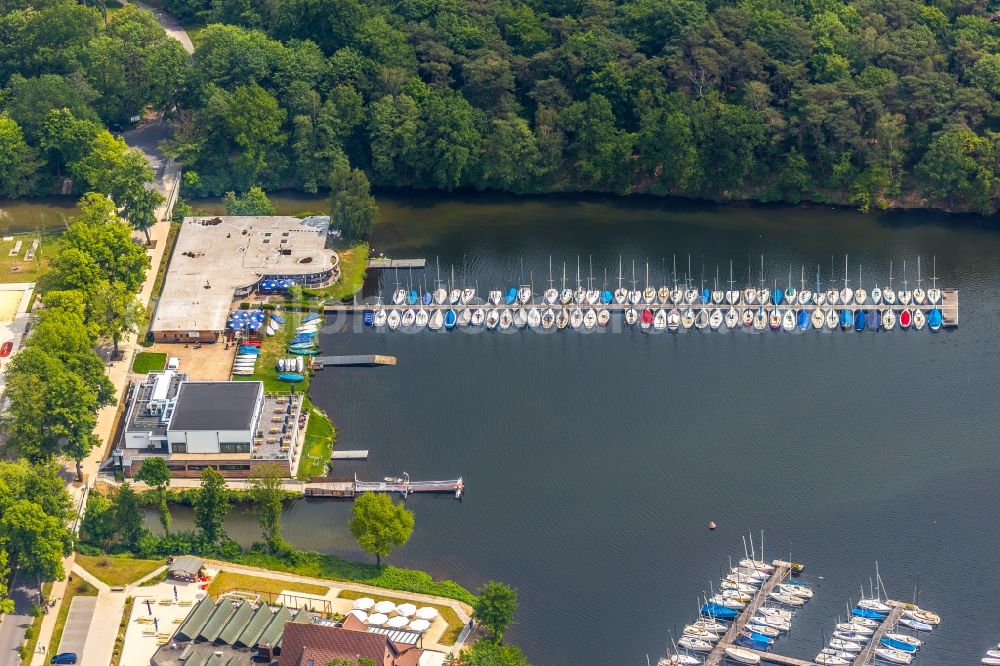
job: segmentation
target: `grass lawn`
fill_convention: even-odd
[[[167,353],[147,352],[139,352],[135,357],[132,368],[132,371],[138,374],[147,374],[153,372],[163,372],[167,358]]]
[[[333,246],[339,257],[340,277],[336,283],[321,289],[310,289],[308,293],[327,300],[340,301],[352,297],[362,286],[366,271],[368,255],[368,245],[364,243],[351,244],[344,243]]]
[[[165,560],[157,560],[135,559],[124,556],[99,556],[95,557],[77,554],[75,560],[78,564],[93,576],[110,586],[124,586],[142,578],[166,563]]]
[[[307,399],[304,407],[311,409],[306,431],[302,455],[299,464],[297,478],[306,481],[313,477],[322,476],[326,465],[330,460],[331,454],[335,441],[336,432],[330,419],[320,410],[312,405]]]
[[[398,605],[404,603],[413,603],[419,607],[428,606],[435,608],[448,624],[448,628],[442,636],[441,643],[452,645],[458,640],[458,637],[465,625],[451,606],[421,603],[411,600],[378,594],[374,595],[350,590],[341,590],[338,595],[339,598],[355,600],[364,597],[373,598],[377,601],[388,600]]]
[[[279,594],[284,591],[298,592],[306,594],[323,596],[329,591],[328,587],[293,581],[278,580],[251,575],[222,571],[214,578],[207,589],[208,594],[215,597],[234,589],[248,590],[275,594]]]
[[[48,234],[42,237],[42,241],[34,259],[27,262],[24,257],[32,242],[38,236],[34,234],[15,235],[12,241],[0,241],[0,281],[5,283],[36,282],[49,270],[51,260],[57,254],[60,243],[59,235],[54,234]],[[19,239],[23,243],[17,257],[10,257],[9,253]]]
[[[75,596],[97,596],[98,590],[89,583],[77,575],[67,586],[66,591],[61,601],[59,611],[48,648],[47,654],[53,655],[57,653],[59,645],[71,604],[72,600]]]

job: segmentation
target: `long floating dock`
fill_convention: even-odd
[[[450,480],[416,481],[381,481],[375,482],[358,480],[356,476],[353,480],[347,479],[311,482],[306,484],[303,490],[305,497],[335,497],[350,498],[365,492],[375,492],[398,493],[405,498],[414,493],[453,493],[456,499],[461,499],[464,493],[464,483],[462,478]]]
[[[346,356],[317,356],[312,359],[313,365],[326,367],[327,366],[392,366],[396,365],[397,360],[395,356],[375,355],[348,355]]]
[[[367,460],[369,452],[368,450],[334,450],[331,455],[331,460]]]
[[[402,268],[407,269],[411,268],[422,269],[426,267],[426,259],[422,258],[402,259],[378,258],[370,258],[367,262],[367,269],[383,269]]]
[[[759,592],[754,595],[752,600],[730,626],[728,630],[705,659],[705,666],[718,666],[725,658],[725,648],[734,646],[737,638],[744,629],[749,620],[754,616],[767,599],[774,587],[788,578],[792,570],[792,563],[780,560],[773,560],[774,571],[760,588]],[[795,666],[812,663],[778,656],[781,660],[774,663],[791,664]],[[772,653],[758,652],[762,659],[776,657]]]
[[[865,666],[874,660],[875,650],[880,646],[880,642],[884,635],[896,627],[905,610],[906,604],[895,601],[889,600],[885,603],[892,606],[892,610],[882,621],[867,644],[857,656],[853,662],[854,666]]]

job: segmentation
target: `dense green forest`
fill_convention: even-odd
[[[991,210],[997,200],[1000,145],[997,100],[1000,90],[1000,14],[982,0],[510,0],[164,0],[165,8],[198,30],[191,60],[140,11],[118,10],[106,26],[101,9],[65,0],[4,0],[0,28],[0,81],[3,91],[0,125],[0,194],[12,196],[51,191],[54,178],[69,173],[81,178],[79,135],[98,120],[113,128],[147,105],[168,110],[176,133],[167,148],[185,164],[185,192],[203,195],[252,187],[322,190],[335,166],[363,168],[374,185],[450,189],[464,187],[523,192],[592,190],[768,200],[849,202],[862,208],[901,205]]]

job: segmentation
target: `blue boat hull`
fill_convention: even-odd
[[[278,373],[278,379],[282,381],[296,382],[303,381],[304,375],[297,373]]]
[[[709,603],[702,606],[701,610],[701,614],[706,616],[713,617],[717,619],[726,620],[736,619],[739,614],[736,610],[732,609],[716,604]]]
[[[856,310],[854,318],[854,324],[855,330],[859,332],[863,331],[866,325],[867,315],[865,310]]]
[[[851,310],[844,309],[840,311],[839,319],[840,321],[840,326],[844,329],[848,329],[852,327],[853,323],[853,316]]]
[[[907,652],[917,652],[917,646],[912,645],[899,641],[894,640],[888,637],[883,637],[880,642],[884,645],[895,649]]]
[[[280,325],[284,324],[285,322],[284,318],[277,314],[273,313],[271,315],[271,319],[275,322]]]
[[[797,321],[797,325],[800,330],[807,330],[810,324],[810,316],[809,311],[802,309],[798,311]]]
[[[450,330],[454,328],[456,324],[457,320],[457,316],[454,310],[448,310],[445,315],[444,320],[444,324],[446,329]]]
[[[363,317],[363,322],[365,326],[372,326],[374,318],[374,313],[370,311],[365,311]]]
[[[854,608],[852,611],[852,615],[858,617],[877,620],[883,620],[886,616],[886,614],[871,610],[859,608]]]
[[[512,287],[508,291],[505,296],[505,304],[509,305],[514,303],[517,298],[517,289]]]
[[[407,304],[411,305],[415,305],[418,299],[418,295],[416,291],[409,291],[406,298]]]

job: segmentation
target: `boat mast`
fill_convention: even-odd
[[[848,256],[845,252],[845,269],[844,288],[847,289],[848,287]]]
[[[674,252],[673,257],[673,285],[675,292],[677,289],[677,282],[676,259],[676,255]]]
[[[562,290],[564,291],[566,288],[566,263],[564,260],[563,265]]]
[[[620,253],[619,270],[619,277],[618,275],[619,283],[618,290],[622,290],[623,277],[623,273],[622,256]]]
[[[904,292],[907,291],[906,269],[906,262],[904,258],[903,265],[903,276],[904,288]]]
[[[932,284],[932,288],[936,290],[936,255],[933,255],[933,267]]]
[[[580,261],[580,257],[578,254],[578,259],[577,282],[577,290],[581,290],[581,278]]]
[[[730,278],[729,283],[730,287],[730,291],[733,291],[734,286],[733,273],[733,262],[734,261],[730,260]]]
[[[917,282],[919,291],[921,288],[921,270],[920,257],[918,254],[918,278]]]
[[[550,253],[549,258],[549,281],[548,279],[550,289],[554,288],[554,281],[552,275],[552,259]]]
[[[589,270],[588,287],[588,291],[593,291],[593,271],[592,258],[592,254],[588,257],[589,263]]]
[[[890,260],[890,264],[889,283],[889,290],[892,291],[892,280],[893,268],[893,264],[892,260]]]
[[[633,290],[631,291],[636,291],[637,284],[637,280],[635,278],[635,262],[633,258],[632,263],[632,282]]]
[[[800,292],[804,291],[804,265],[800,265]]]

